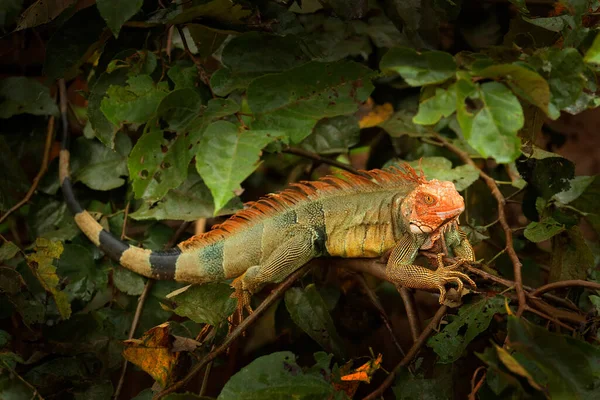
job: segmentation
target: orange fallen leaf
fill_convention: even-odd
[[[124,341],[126,347],[123,352],[125,358],[142,369],[150,375],[164,388],[170,380],[172,373],[179,355],[179,353],[172,351],[173,338],[169,335],[169,323],[164,323],[151,329],[144,334],[141,339],[132,339]]]
[[[372,98],[368,98],[368,99],[364,104],[360,106],[359,111],[355,114],[359,119],[359,124],[360,128],[367,128],[376,126],[380,124],[388,119],[392,116],[394,111],[393,106],[389,103],[385,103],[381,105],[374,104]]]
[[[341,378],[341,382],[333,384],[337,391],[343,390],[351,399],[356,392],[361,381],[364,382],[370,383],[372,377],[376,370],[378,370],[381,366],[382,358],[382,354],[378,354],[377,358],[369,360],[368,362],[353,370],[350,369],[351,362],[345,365],[340,368]]]

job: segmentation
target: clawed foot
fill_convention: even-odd
[[[235,290],[230,297],[237,300],[237,305],[235,313],[235,317],[234,321],[238,323],[242,321],[244,314],[244,309],[248,314],[248,315],[252,314],[253,310],[251,306],[251,293],[247,290],[243,288],[242,283],[241,277],[233,280],[231,285]]]
[[[443,255],[442,253],[437,255],[438,264],[438,268],[434,273],[436,277],[436,285],[440,293],[439,303],[443,304],[446,298],[446,290],[445,285],[449,283],[456,283],[458,294],[462,294],[463,288],[464,287],[463,280],[469,283],[471,286],[476,287],[475,282],[467,275],[461,272],[455,270],[469,260],[460,259],[452,265],[444,266],[442,261]]]

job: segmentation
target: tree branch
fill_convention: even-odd
[[[339,162],[335,160],[320,156],[321,155],[311,152],[307,151],[303,149],[292,147],[286,147],[281,151],[285,153],[291,154],[323,163],[339,168],[358,175],[364,176],[366,175],[351,166],[347,164]]]
[[[538,297],[546,292],[558,289],[577,286],[596,290],[600,290],[600,284],[593,282],[581,280],[566,280],[564,281],[554,282],[540,287],[533,291],[530,295],[536,297]]]
[[[495,180],[488,175],[479,168],[477,166],[466,152],[457,147],[438,134],[434,133],[435,137],[449,150],[456,154],[464,163],[472,166],[478,170],[480,178],[484,181],[490,190],[492,195],[496,199],[498,206],[498,220],[505,234],[506,247],[506,251],[513,265],[515,281],[515,288],[517,293],[518,305],[517,316],[521,315],[525,309],[526,303],[526,296],[522,281],[522,265],[514,249],[512,235],[512,231],[507,222],[504,208],[506,201],[499,189]]]
[[[203,367],[226,351],[231,343],[235,340],[258,319],[261,315],[266,310],[293,285],[295,281],[304,275],[313,263],[307,263],[306,265],[292,273],[268,295],[263,302],[226,337],[222,344],[212,351],[197,364],[192,369],[184,378],[165,389],[153,397],[154,400],[160,399],[168,394],[176,391],[181,388],[192,379]]]

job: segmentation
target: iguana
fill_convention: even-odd
[[[360,175],[342,173],[337,176],[327,176],[316,181],[295,183],[285,190],[246,204],[242,210],[208,232],[183,241],[172,250],[157,252],[126,244],[107,232],[79,203],[74,194],[69,171],[68,129],[64,126],[59,173],[64,198],[78,226],[89,239],[105,253],[126,268],[149,278],[195,283],[202,283],[236,278],[232,284],[236,290],[236,296],[245,306],[249,306],[250,295],[257,292],[267,283],[279,282],[311,259],[319,256],[358,257],[377,257],[390,253],[386,268],[387,277],[398,286],[440,290],[440,304],[445,300],[447,283],[455,283],[462,292],[462,279],[475,286],[471,278],[455,269],[465,260],[474,260],[474,251],[458,224],[458,218],[464,209],[464,201],[451,182],[426,179],[407,164],[400,169],[362,171]],[[419,250],[433,250],[438,252],[438,267],[435,271],[413,264]],[[460,261],[450,266],[442,265],[442,250],[450,250]]]

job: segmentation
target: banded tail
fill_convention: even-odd
[[[118,262],[125,267],[141,275],[151,278],[165,280],[178,280],[176,276],[177,264],[182,252],[178,247],[162,252],[157,252],[130,245],[122,241],[107,231],[81,206],[74,193],[70,177],[69,131],[67,117],[67,104],[66,91],[63,81],[59,84],[60,90],[62,130],[62,140],[59,161],[59,178],[65,201],[69,209],[74,215],[75,222],[85,235],[97,246],[112,259]],[[202,275],[202,268],[186,268],[187,281],[205,282],[208,277]]]

